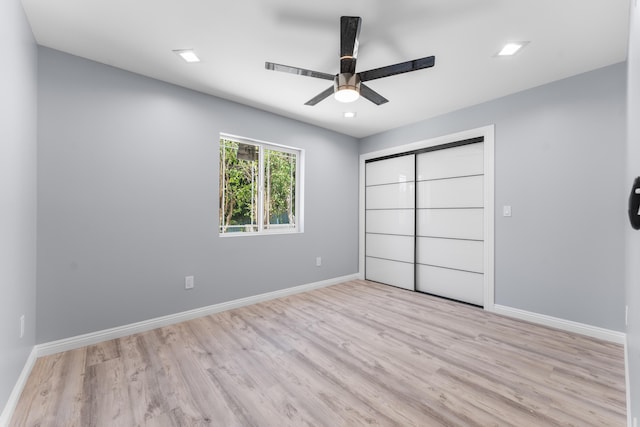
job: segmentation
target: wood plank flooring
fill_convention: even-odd
[[[11,426],[348,426],[371,425],[396,426],[622,426],[626,425],[624,359],[622,346],[493,315],[473,307],[365,281],[354,281],[237,309],[38,359],[15,411]]]

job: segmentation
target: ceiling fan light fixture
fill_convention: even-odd
[[[359,93],[357,90],[353,89],[346,88],[342,88],[335,92],[334,96],[337,101],[344,103],[348,103],[356,101],[359,97]]]
[[[348,103],[356,101],[360,95],[360,80],[357,74],[345,73],[340,73],[334,80],[334,96],[337,101],[344,103]]]

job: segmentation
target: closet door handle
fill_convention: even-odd
[[[640,230],[640,177],[636,177],[632,187],[629,199],[629,204],[628,213],[630,222],[632,227],[636,230]]]

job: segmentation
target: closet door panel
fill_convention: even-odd
[[[442,267],[479,273],[483,273],[484,266],[483,253],[483,241],[478,241],[419,237],[417,238],[416,263]]]
[[[416,158],[417,169],[416,214],[416,289],[426,292],[474,304],[483,305],[484,289],[484,143],[474,143],[455,147],[421,153]]]
[[[366,209],[413,209],[415,205],[415,191],[414,182],[409,183],[400,183],[372,186],[366,188]]]
[[[477,240],[483,240],[483,209],[422,209],[418,210],[417,235],[424,237],[438,237]]]
[[[416,271],[416,289],[420,291],[442,296],[479,305],[483,305],[484,295],[484,275],[480,274],[442,268],[418,265]]]
[[[367,256],[410,263],[414,263],[414,240],[413,236],[382,235],[378,234],[366,234],[366,252]]]
[[[484,143],[476,143],[440,150],[433,151],[423,154],[417,156],[417,181],[454,177],[476,175],[480,175],[484,173]]]
[[[411,290],[415,290],[415,276],[414,272],[415,258],[415,154],[370,162],[366,164],[365,189],[365,278],[371,280]]]
[[[366,233],[405,235],[413,236],[415,227],[415,216],[413,210],[374,210],[366,212]]]
[[[383,184],[407,182],[411,182],[415,181],[415,155],[408,155],[399,157],[372,162],[365,164],[366,182],[366,186],[373,186]]]
[[[366,257],[366,276],[367,280],[371,280],[399,287],[410,290],[414,290],[414,263],[405,263],[369,257]]]
[[[483,207],[484,202],[483,183],[483,176],[462,177],[428,181],[421,181],[417,183],[417,208],[458,208]]]

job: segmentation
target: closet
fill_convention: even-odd
[[[484,306],[484,235],[484,143],[482,137],[369,160],[365,164],[365,279],[404,288],[437,295],[477,305]]]

